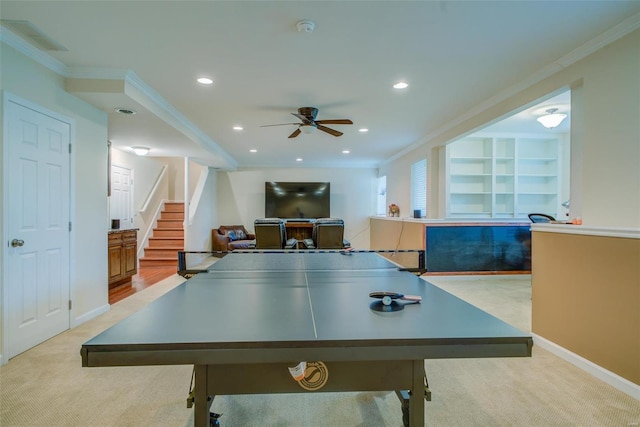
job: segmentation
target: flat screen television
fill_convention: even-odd
[[[265,216],[274,218],[291,219],[300,218],[309,219],[330,217],[330,182],[272,182],[265,182]]]

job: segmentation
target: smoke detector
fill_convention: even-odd
[[[297,28],[299,32],[304,32],[309,33],[313,32],[313,31],[315,27],[315,23],[311,21],[307,20],[300,20],[296,25]]]

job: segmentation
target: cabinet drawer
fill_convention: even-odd
[[[137,239],[137,232],[135,231],[129,231],[121,233],[122,239],[122,241],[126,243],[135,242]]]
[[[121,245],[122,243],[122,233],[110,233],[108,236],[108,242],[109,246],[117,245]]]

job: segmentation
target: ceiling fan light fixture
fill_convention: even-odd
[[[568,115],[564,113],[557,113],[558,108],[553,108],[546,110],[547,114],[544,115],[537,118],[537,121],[547,128],[550,129],[557,127]]]
[[[315,126],[308,124],[304,124],[300,126],[300,129],[303,133],[308,134],[313,134],[315,133],[317,129],[316,126]]]
[[[135,154],[139,156],[143,156],[147,155],[150,150],[150,148],[141,146],[134,146],[130,148],[134,151]]]

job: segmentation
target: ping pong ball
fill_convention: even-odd
[[[389,296],[385,296],[382,298],[382,302],[383,304],[388,306],[389,305],[392,303],[392,298]]]

